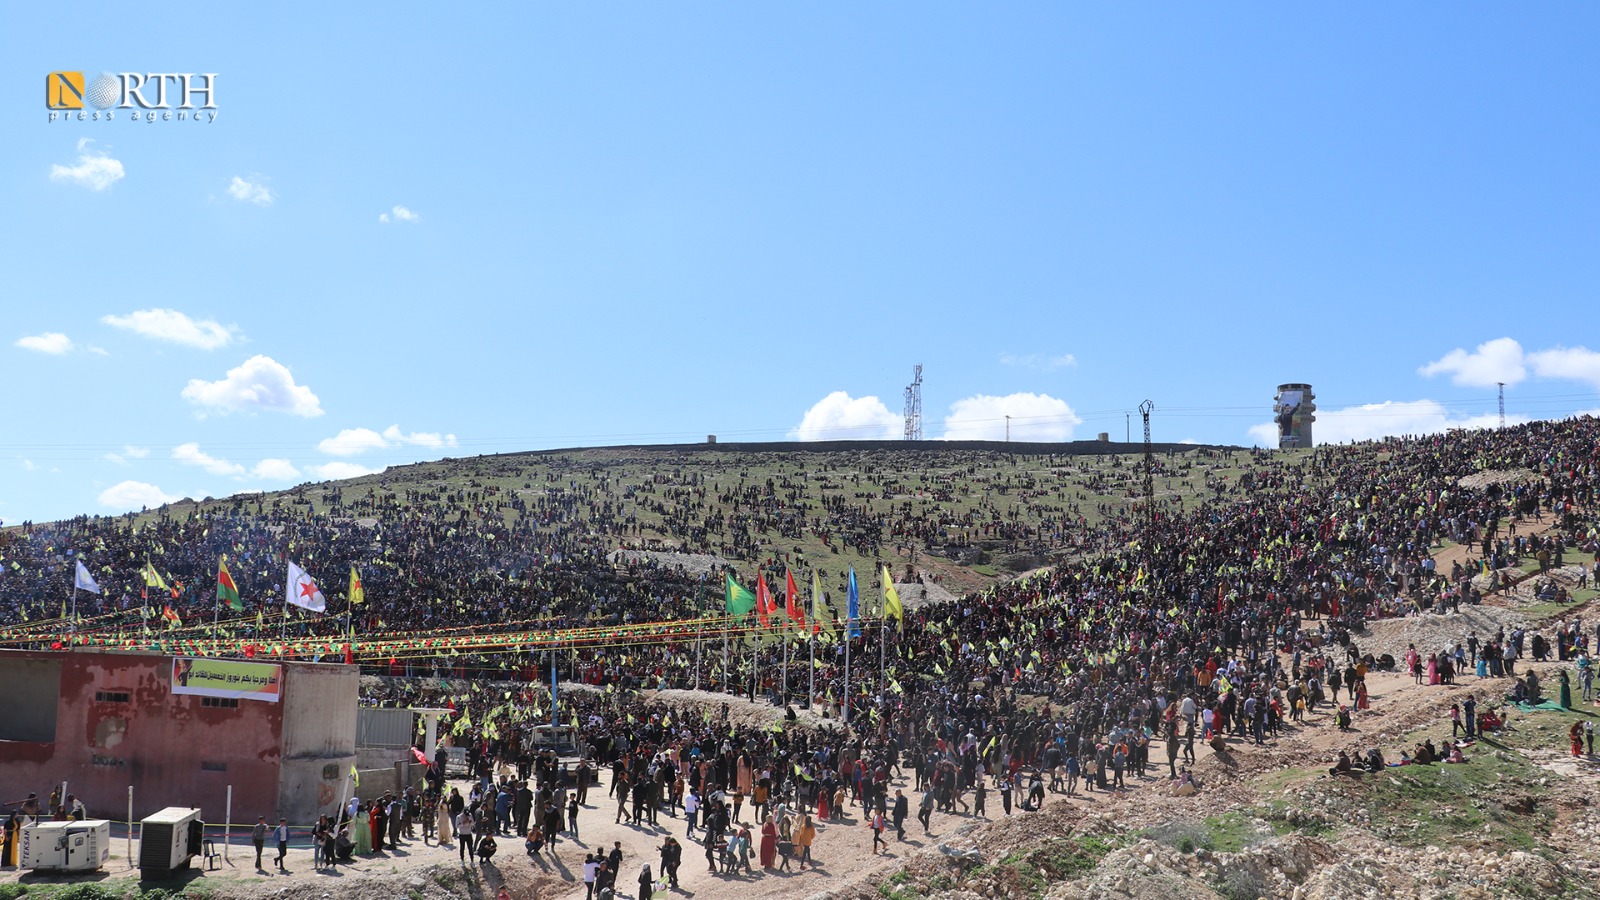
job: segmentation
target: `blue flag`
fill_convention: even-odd
[[[861,630],[858,623],[859,615],[859,596],[855,573],[852,565],[849,570],[847,613],[847,619],[848,637],[853,638],[861,636]]]

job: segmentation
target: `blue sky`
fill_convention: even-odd
[[[1156,439],[1248,444],[1262,438],[1279,381],[1316,385],[1319,441],[1491,422],[1499,380],[1513,420],[1600,409],[1600,351],[1592,326],[1600,203],[1600,7],[1571,3],[1519,6],[992,4],[637,5],[556,9],[526,5],[329,4],[103,14],[78,6],[68,28],[52,6],[8,7],[0,34],[0,289],[6,313],[0,351],[9,380],[0,439],[0,520],[119,512],[158,499],[276,488],[440,456],[629,442],[898,436],[902,389],[921,362],[926,436],[1000,437],[1011,414],[1014,439],[1122,437],[1126,411],[1151,398]],[[56,71],[216,73],[216,121],[49,121],[41,86]]]

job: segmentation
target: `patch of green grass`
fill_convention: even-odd
[[[999,571],[992,566],[984,564],[976,565],[970,567],[971,571],[983,576],[992,578],[999,577]]]
[[[1257,829],[1249,810],[1233,810],[1218,816],[1211,817],[1203,820],[1210,837],[1210,849],[1220,852],[1238,852],[1261,841],[1264,835]]]
[[[1002,887],[1008,896],[1039,898],[1053,886],[1094,869],[1105,855],[1125,845],[1127,840],[1119,836],[1075,835],[1049,840],[1031,850],[1019,851],[1009,855],[992,865],[978,867],[969,875],[972,881],[984,884],[996,884]]]
[[[1289,787],[1320,775],[1325,770],[1318,768],[1285,768],[1270,771],[1254,778],[1252,786],[1258,794],[1277,794]]]
[[[0,900],[15,900],[28,892],[27,886],[17,883],[0,884]]]
[[[1481,846],[1494,849],[1538,850],[1539,836],[1548,833],[1555,820],[1548,789],[1538,783],[1544,772],[1499,740],[1480,741],[1466,764],[1394,767],[1364,781],[1370,790],[1365,800],[1375,829],[1388,839],[1405,846]],[[1424,739],[1426,732],[1416,732],[1406,738],[1401,746],[1410,746]],[[1538,714],[1513,714],[1513,724],[1520,726]]]

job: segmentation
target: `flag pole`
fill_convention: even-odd
[[[810,672],[806,707],[809,711],[813,706],[815,697],[815,634],[808,636],[808,645],[810,649]]]
[[[853,619],[851,618],[849,609],[847,608],[845,635],[845,663],[843,679],[843,722],[848,727],[850,718],[850,700],[849,685]]]
[[[220,636],[219,625],[221,597],[219,595],[214,601],[213,630],[213,641],[220,645]],[[219,558],[219,566],[216,575],[217,580],[220,586],[220,578],[221,566],[226,556]]]
[[[76,639],[76,627],[77,623],[76,608],[76,594],[77,590],[76,571],[74,567],[70,593],[70,599],[69,646],[75,645]]]

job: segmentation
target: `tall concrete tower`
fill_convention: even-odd
[[[1308,448],[1313,447],[1313,435],[1312,424],[1315,420],[1315,397],[1311,385],[1302,383],[1286,383],[1278,386],[1273,407],[1274,419],[1277,426],[1279,449]]]

